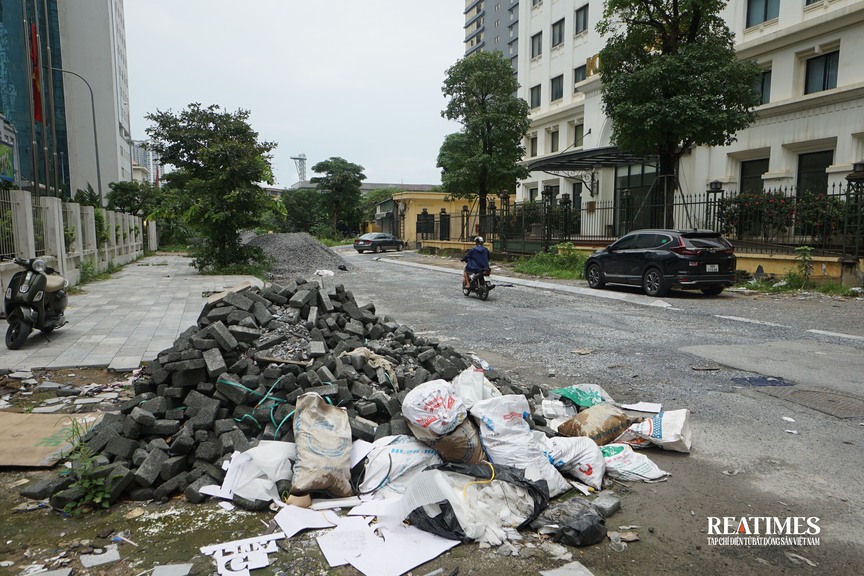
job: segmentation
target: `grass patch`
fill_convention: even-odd
[[[338,239],[323,237],[316,237],[316,239],[327,247],[331,247],[345,245],[353,245],[353,238],[344,238]]]
[[[160,245],[156,252],[165,253],[172,253],[187,254],[191,249],[189,245],[185,244],[168,244],[166,245]],[[147,255],[155,254],[148,251]]]
[[[111,275],[121,270],[122,266],[113,263],[109,263],[104,270],[98,270],[96,264],[90,260],[86,260],[81,263],[80,270],[80,276],[78,286],[81,286],[91,282],[110,279]]]
[[[517,272],[528,275],[564,279],[583,279],[583,272],[586,256],[579,253],[568,254],[546,253],[541,252],[515,262],[513,269]]]
[[[760,281],[750,280],[740,284],[744,288],[762,293],[791,293],[804,290],[832,296],[851,297],[858,297],[862,295],[854,289],[845,287],[834,281],[829,281],[822,283],[817,283],[805,280],[802,275],[794,271],[790,271],[781,279],[764,279]]]

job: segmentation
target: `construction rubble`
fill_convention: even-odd
[[[690,452],[689,412],[644,403],[621,407],[599,385],[577,384],[555,390],[525,389],[472,354],[466,354],[377,313],[374,304],[358,305],[350,290],[299,278],[285,285],[243,286],[210,296],[197,321],[133,380],[134,395],[83,436],[103,477],[109,479],[110,500],[164,501],[181,494],[194,504],[214,497],[247,510],[274,510],[281,532],[201,549],[213,557],[220,574],[263,566],[277,539],[288,538],[301,529],[330,527],[339,558],[330,558],[326,543],[318,542],[332,566],[350,563],[365,574],[402,573],[465,541],[500,547],[516,547],[520,530],[532,529],[562,544],[585,547],[609,539],[616,546],[625,545],[617,533],[607,532],[604,520],[621,506],[608,489],[594,501],[579,497],[560,502],[554,498],[576,488],[588,497],[615,481],[663,481],[668,475],[637,449],[647,446]],[[85,496],[73,473],[25,487],[21,495],[45,500],[60,511]],[[384,544],[426,551],[386,570],[375,564]],[[370,539],[354,556],[338,539],[341,530]],[[342,517],[326,509],[344,507],[352,510]]]

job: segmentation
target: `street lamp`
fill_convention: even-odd
[[[54,67],[52,70],[73,75],[77,77],[83,81],[89,90],[91,103],[91,109],[93,126],[95,155],[98,193],[100,198],[100,203],[102,200],[102,186],[100,165],[98,143],[97,125],[96,121],[95,102],[93,90],[88,81],[82,76],[74,72]]]

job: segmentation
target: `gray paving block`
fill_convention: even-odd
[[[163,462],[160,468],[160,476],[162,480],[167,481],[184,473],[187,468],[187,457],[183,455],[170,457]]]
[[[151,412],[138,406],[131,411],[129,417],[143,427],[148,427],[154,425],[157,419],[155,415]]]
[[[185,496],[189,502],[197,504],[205,500],[208,496],[200,492],[201,488],[208,485],[219,484],[215,480],[208,475],[204,474],[191,483],[185,488],[184,493]]]
[[[230,292],[222,298],[222,302],[226,303],[238,309],[246,311],[251,311],[254,305],[254,301],[238,293]]]
[[[107,444],[104,449],[106,453],[123,458],[131,458],[134,451],[138,446],[138,442],[118,435],[115,435]]]
[[[204,351],[203,356],[205,363],[205,368],[209,377],[212,378],[227,371],[227,367],[219,348],[213,348]]]
[[[152,486],[154,482],[158,479],[161,472],[162,466],[169,458],[167,454],[160,450],[153,450],[148,455],[135,472],[133,478],[136,484],[145,487]]]
[[[235,337],[231,333],[226,325],[222,321],[213,323],[208,329],[208,332],[211,337],[219,343],[220,348],[224,351],[231,351],[236,348],[238,343]]]

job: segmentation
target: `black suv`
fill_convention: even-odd
[[[591,255],[585,265],[585,277],[592,288],[602,288],[606,283],[640,285],[648,296],[664,296],[670,288],[698,289],[707,295],[719,295],[725,287],[734,285],[736,281],[736,260],[733,247],[720,233],[708,230],[695,230],[686,231],[657,229],[632,231],[606,248]]]

